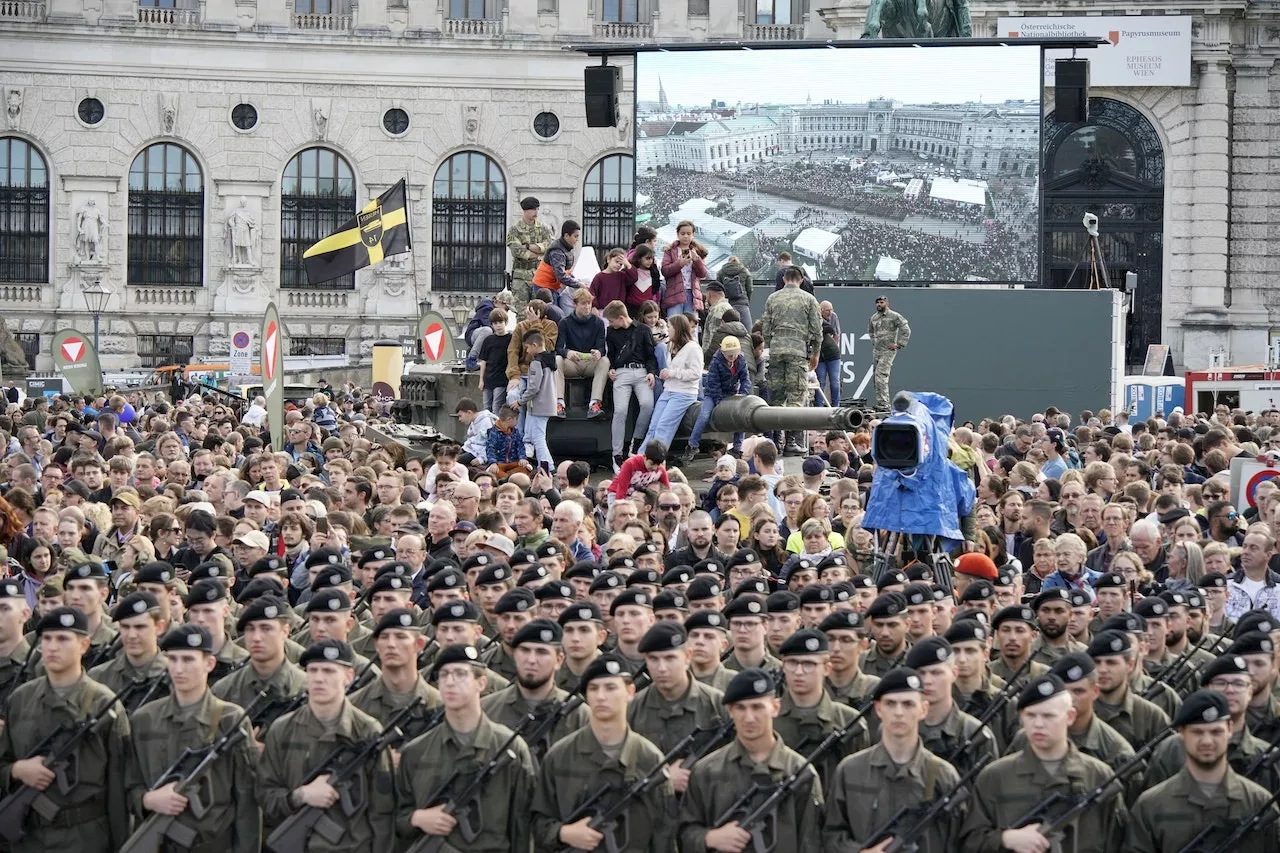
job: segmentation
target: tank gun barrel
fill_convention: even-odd
[[[757,395],[727,397],[715,407],[709,423],[710,429],[717,432],[760,432],[782,430],[854,429],[868,422],[876,413],[857,407],[824,408],[810,407],[773,407]],[[878,413],[882,417],[888,413]]]

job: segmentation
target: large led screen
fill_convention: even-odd
[[[661,246],[675,240],[678,224],[691,221],[713,272],[734,255],[759,277],[776,276],[779,254],[786,251],[818,281],[1032,282],[1038,279],[1041,56],[1035,46],[961,46],[665,52],[639,53],[636,62],[636,223],[656,228]]]

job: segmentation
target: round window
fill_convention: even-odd
[[[553,112],[541,112],[534,118],[534,130],[537,135],[544,139],[549,139],[555,137],[558,133],[560,129],[560,123],[558,118]]]
[[[83,99],[79,104],[78,109],[78,114],[81,121],[86,124],[92,126],[101,123],[105,114],[105,109],[103,103],[97,98],[88,97]]]
[[[258,114],[256,109],[253,105],[246,103],[242,103],[235,106],[232,111],[231,116],[233,125],[239,130],[246,131],[253,129],[258,122]]]
[[[398,108],[393,108],[386,111],[383,118],[383,124],[386,131],[390,134],[397,136],[404,134],[407,130],[409,126],[409,116],[405,110]]]

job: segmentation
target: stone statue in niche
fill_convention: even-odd
[[[326,105],[318,102],[313,104],[313,120],[318,139],[324,139],[326,135],[327,126],[329,119],[328,111]]]
[[[464,121],[464,128],[469,141],[474,141],[478,133],[480,121],[480,111],[478,106],[472,105],[465,106]]]
[[[16,88],[9,88],[5,90],[5,100],[8,125],[10,129],[17,129],[21,115],[23,103],[23,90]]]
[[[107,226],[107,220],[94,198],[90,198],[76,211],[76,239],[75,250],[79,261],[89,263],[99,263],[103,261]]]
[[[160,112],[162,132],[166,135],[173,135],[175,131],[178,112],[177,97],[172,93],[160,93]]]
[[[242,196],[239,200],[238,206],[227,216],[226,229],[231,251],[231,263],[235,266],[253,266],[255,262],[253,250],[257,227],[256,221],[248,207],[247,199]]]

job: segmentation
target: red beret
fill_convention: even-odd
[[[992,560],[984,554],[978,553],[966,553],[959,558],[955,565],[955,571],[967,575],[990,580],[996,580],[998,575],[997,568]]]

